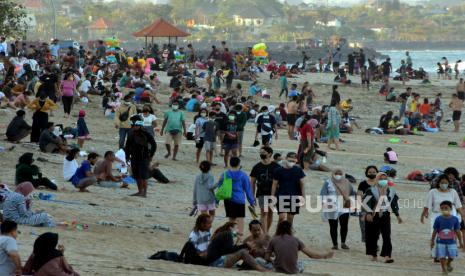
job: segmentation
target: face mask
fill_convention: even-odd
[[[206,114],[200,114],[201,117],[204,118],[206,117]]]
[[[342,175],[334,175],[334,179],[338,181],[340,181],[342,179]]]
[[[260,154],[260,158],[263,160],[267,159],[268,155],[266,154]]]
[[[264,114],[263,115],[267,116],[268,114],[269,116],[269,112],[267,111],[262,113]]]
[[[383,188],[387,186],[388,184],[388,180],[379,180],[378,182],[379,186]]]
[[[294,167],[296,164],[295,162],[287,161],[287,167],[290,168]]]
[[[172,108],[174,110],[178,110],[179,108],[179,106],[175,105],[173,105]]]
[[[230,121],[234,121],[235,120],[235,116],[228,116],[228,118]]]
[[[366,178],[371,179],[375,179],[376,177],[376,175],[370,174],[366,176],[368,177]]]
[[[239,116],[242,112],[243,111],[237,111],[237,113]]]
[[[442,183],[438,186],[440,186],[440,189],[445,190],[447,190],[449,188],[449,184],[447,183]]]
[[[441,210],[441,213],[445,216],[449,216],[451,213],[451,211],[449,210]]]
[[[281,166],[283,166],[283,160],[279,160],[277,163]]]

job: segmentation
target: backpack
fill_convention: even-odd
[[[131,105],[127,110],[119,115],[119,118],[120,122],[124,122],[128,120],[129,118],[129,112],[131,108]]]
[[[227,176],[227,172],[224,172],[223,181],[219,188],[217,190],[215,196],[218,201],[222,200],[229,199],[232,197],[232,178],[230,178]]]

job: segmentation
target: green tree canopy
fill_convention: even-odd
[[[14,2],[10,0],[0,0],[0,35],[7,36],[23,36],[25,33],[27,27],[25,22],[26,18],[26,13],[25,8],[21,5]]]

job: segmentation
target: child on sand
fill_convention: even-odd
[[[384,154],[384,160],[386,163],[393,164],[397,164],[398,160],[398,157],[395,151],[390,147],[389,146],[386,150],[386,152]]]
[[[83,149],[84,141],[89,139],[90,137],[89,131],[86,124],[85,119],[84,119],[86,114],[84,110],[80,110],[79,112],[77,124],[77,128],[78,136],[77,134],[78,140],[78,145],[81,150]]]
[[[202,161],[199,166],[201,173],[196,176],[195,181],[193,196],[193,202],[194,208],[196,208],[203,214],[208,214],[212,217],[212,221],[215,214],[216,204],[216,200],[214,192],[216,185],[214,176],[210,173],[211,165],[209,161]]]
[[[443,275],[453,271],[451,264],[454,258],[458,257],[458,252],[456,238],[459,242],[460,248],[463,248],[463,244],[461,236],[459,221],[457,217],[451,215],[452,203],[449,201],[443,201],[440,205],[442,215],[436,218],[433,228],[434,229],[431,240],[431,247],[433,248],[436,242],[435,258],[440,259]]]

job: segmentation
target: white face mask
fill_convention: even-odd
[[[445,190],[447,190],[449,188],[449,184],[447,183],[440,183],[440,189]]]
[[[174,110],[178,110],[179,106],[177,105],[172,105],[172,109]]]
[[[338,181],[339,181],[344,177],[341,175],[334,175],[334,179]]]

